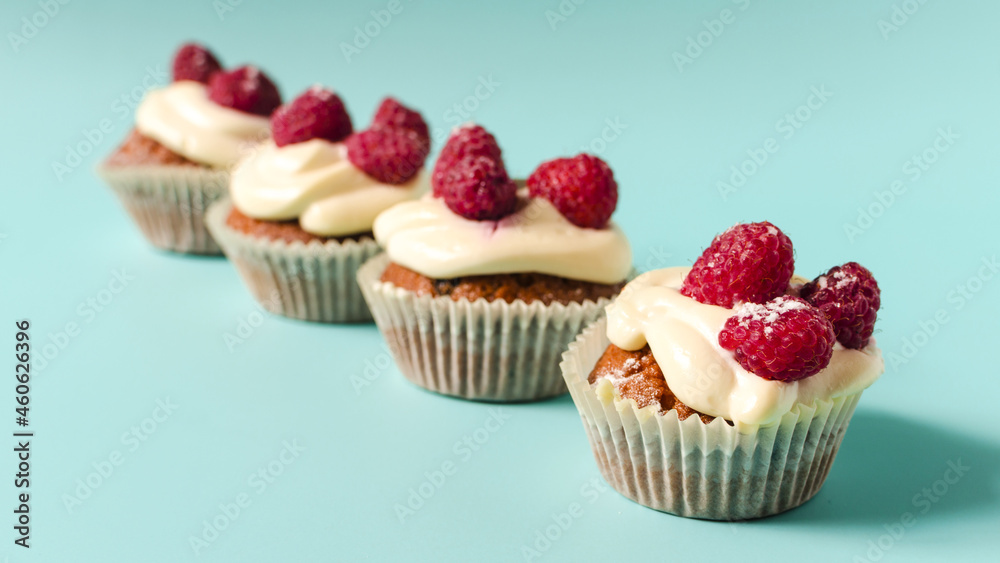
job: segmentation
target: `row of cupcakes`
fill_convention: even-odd
[[[509,178],[498,141],[481,126],[471,124],[454,129],[431,172],[425,170],[431,142],[423,116],[390,97],[382,102],[367,128],[357,131],[342,99],[333,91],[316,85],[283,106],[271,79],[252,66],[226,71],[204,46],[187,44],[176,53],[173,65],[174,83],[148,94],[137,110],[135,130],[99,170],[154,245],[171,250],[196,253],[225,252],[256,300],[273,313],[315,322],[378,322],[404,374],[419,385],[445,394],[479,400],[508,401],[538,400],[567,391],[558,369],[559,356],[582,328],[597,318],[622,287],[631,269],[631,250],[623,232],[610,219],[618,199],[617,184],[608,165],[590,154],[544,162],[525,182]]]
[[[283,106],[271,80],[251,66],[226,72],[203,46],[185,45],[174,59],[174,84],[149,94],[137,111],[135,131],[100,170],[145,233],[156,246],[184,252],[226,254],[256,299],[275,314],[324,323],[375,320],[404,376],[421,387],[447,395],[484,401],[530,401],[571,391],[604,478],[625,496],[658,510],[702,518],[733,519],[766,516],[800,505],[819,491],[861,393],[883,372],[881,355],[871,336],[880,300],[872,273],[853,262],[835,268],[811,281],[795,275],[791,241],[771,223],[739,224],[716,238],[691,268],[666,268],[632,280],[630,243],[612,220],[619,188],[607,163],[587,154],[544,162],[523,182],[509,178],[497,139],[481,126],[471,124],[453,130],[430,174],[424,170],[431,142],[421,114],[387,97],[367,128],[356,132],[342,99],[330,90],[315,86]]]

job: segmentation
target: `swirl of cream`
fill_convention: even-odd
[[[405,184],[395,185],[383,184],[365,174],[347,159],[345,145],[321,139],[311,140],[279,147],[271,140],[265,141],[243,160],[233,172],[230,188],[233,204],[245,215],[259,219],[274,221],[298,219],[303,230],[318,236],[343,236],[371,231],[376,215],[396,204],[419,197],[427,187],[426,175],[421,173]]]
[[[174,82],[163,88],[149,91],[138,106],[135,119],[136,128],[143,135],[155,140],[172,151],[193,161],[217,168],[224,168],[234,164],[249,147],[269,136],[269,118],[239,111],[219,105],[209,99],[206,85],[188,80]]]
[[[432,278],[445,279],[463,276],[531,272],[590,282],[609,284],[622,282],[631,270],[632,255],[629,243],[621,229],[613,223],[602,229],[581,228],[572,224],[544,198],[527,198],[526,189],[518,192],[522,203],[516,212],[498,221],[477,221],[464,218],[452,212],[441,199],[428,194],[419,200],[398,205],[379,215],[374,224],[375,237],[392,261]]]
[[[690,268],[675,267],[648,272],[630,282],[615,301],[607,307],[608,324],[607,335],[612,343],[625,350],[638,350],[648,343],[669,387],[682,402],[700,412],[735,422],[738,426],[767,425],[775,422],[799,403],[810,405],[814,402],[858,393],[873,383],[884,371],[883,358],[873,339],[862,350],[848,349],[837,343],[828,366],[816,374],[794,382],[770,381],[747,371],[737,362],[732,352],[724,349],[718,344],[718,334],[735,310],[701,303],[680,293],[679,289]],[[803,284],[804,278],[794,278],[793,283]]]

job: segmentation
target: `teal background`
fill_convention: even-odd
[[[990,1],[709,2],[562,2],[566,19],[549,21],[560,2],[402,2],[403,9],[349,62],[340,50],[388,1],[283,3],[246,0],[220,15],[217,1],[70,2],[15,49],[10,40],[41,7],[37,2],[4,2],[0,8],[4,194],[0,211],[1,331],[12,349],[15,319],[30,318],[35,357],[32,385],[31,550],[13,546],[13,437],[4,445],[0,561],[144,561],[525,560],[524,546],[540,549],[542,560],[993,561],[1000,559],[1000,380],[995,358],[1000,278],[982,264],[998,254],[1000,42],[995,29],[1000,5]],[[501,407],[507,419],[475,452],[454,445],[484,426],[491,406],[438,397],[408,384],[390,363],[374,326],[317,326],[261,314],[227,261],[174,256],[150,249],[92,169],[123,138],[131,124],[130,91],[141,93],[148,66],[166,72],[175,46],[192,37],[209,44],[226,65],[255,61],[277,80],[286,99],[318,81],[340,91],[360,128],[366,124],[382,96],[391,93],[422,111],[440,142],[481,80],[494,83],[468,102],[473,117],[497,134],[512,174],[527,175],[540,161],[590,148],[612,164],[622,193],[616,216],[631,240],[639,269],[691,263],[715,234],[738,221],[771,220],[795,241],[798,273],[811,277],[836,264],[856,259],[874,271],[884,294],[876,336],[886,355],[896,354],[882,379],[866,392],[825,488],[804,507],[767,520],[733,524],[688,520],[645,509],[604,488],[569,396],[543,403]],[[394,507],[449,461],[456,469],[420,508],[400,522]],[[241,493],[250,503],[197,555],[189,541]],[[768,159],[739,189],[723,198],[717,185],[772,137]],[[727,8],[731,12],[717,37],[680,68],[674,59]],[[81,503],[67,508],[65,499],[118,452],[120,462]],[[788,138],[785,116],[808,102],[813,86],[831,93]],[[918,179],[912,161],[950,129],[957,136]],[[143,440],[122,438],[153,415],[159,399],[178,406]],[[946,477],[949,461],[969,467],[934,503],[916,498]],[[0,426],[14,432],[13,379],[0,383]],[[94,146],[77,167],[58,177],[52,166],[79,144]],[[568,528],[546,546],[535,541],[576,502]],[[286,440],[305,448],[285,466],[279,460]],[[614,141],[597,143],[609,120],[624,125]],[[226,346],[243,322],[257,324],[240,345]],[[133,277],[119,294],[106,291],[116,272]],[[271,464],[281,474],[268,483],[250,476]],[[39,354],[47,343],[59,351],[42,368]],[[898,30],[879,28],[895,11]],[[110,132],[87,140],[104,119]]]

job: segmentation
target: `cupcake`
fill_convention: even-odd
[[[272,138],[264,142],[233,171],[229,197],[212,206],[208,215],[208,227],[258,302],[272,312],[293,318],[319,322],[352,322],[372,320],[355,278],[359,266],[380,251],[371,233],[376,215],[393,205],[420,197],[427,190],[428,180],[422,169],[430,147],[428,128],[420,114],[388,97],[381,103],[369,129],[355,133],[343,100],[336,93],[316,85],[276,111],[271,120]]]
[[[147,239],[156,247],[177,252],[197,254],[221,254],[220,249],[204,227],[204,215],[209,205],[225,194],[230,169],[245,151],[268,136],[268,116],[281,102],[278,89],[264,73],[252,66],[244,66],[228,71],[223,70],[214,55],[201,45],[190,43],[180,47],[173,61],[173,82],[168,86],[148,92],[137,108],[134,128],[121,146],[98,167],[97,173],[110,186]]]
[[[565,393],[558,366],[560,354],[584,326],[601,316],[610,299],[620,291],[631,269],[631,251],[624,233],[610,219],[617,203],[617,185],[609,166],[590,154],[544,162],[523,184],[509,179],[496,139],[480,126],[470,125],[453,131],[432,172],[433,192],[418,200],[400,204],[379,215],[374,224],[374,236],[386,252],[364,265],[357,276],[361,289],[403,375],[416,385],[446,395],[481,401],[533,401]]]
[[[882,355],[871,336],[880,302],[879,287],[868,270],[854,262],[835,267],[811,282],[793,275],[792,243],[779,229],[767,222],[737,225],[717,237],[691,268],[677,267],[648,272],[631,281],[607,311],[607,317],[585,330],[564,355],[562,369],[603,476],[618,492],[645,506],[683,516],[719,520],[737,520],[769,516],[802,505],[819,491],[830,469],[860,395],[884,370]]]

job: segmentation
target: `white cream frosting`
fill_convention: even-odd
[[[608,324],[607,335],[612,343],[625,350],[637,350],[648,344],[671,390],[680,401],[700,412],[732,421],[741,427],[774,423],[799,403],[810,405],[816,401],[854,394],[870,386],[885,371],[882,356],[873,339],[861,350],[848,349],[837,343],[828,366],[816,374],[794,382],[769,381],[745,370],[736,360],[734,354],[718,345],[718,335],[726,321],[736,310],[702,303],[681,294],[679,289],[690,268],[674,267],[645,273],[629,283],[617,299],[607,307]]]
[[[575,227],[546,200],[541,198],[527,199],[526,189],[518,192],[523,204],[516,212],[498,221],[477,221],[464,218],[452,212],[442,199],[428,194],[419,200],[398,205],[379,215],[374,224],[374,235],[392,261],[432,278],[444,279],[462,276],[533,272],[590,282],[609,284],[623,281],[631,270],[632,255],[628,241],[619,227],[612,222],[604,230]]]
[[[313,139],[279,147],[271,139],[262,143],[238,165],[232,176],[230,191],[234,205],[245,215],[259,219],[276,221],[298,219],[303,230],[319,236],[342,236],[370,231],[377,215],[392,206],[419,197],[427,188],[426,174],[421,172],[407,183],[399,185],[383,184],[365,174],[348,160],[344,143],[333,143],[323,139]]]
[[[209,99],[206,85],[195,81],[181,80],[148,92],[136,110],[136,127],[141,134],[155,140],[172,151],[196,162],[218,168],[225,168],[235,163],[246,150],[269,135],[269,118],[255,115],[219,105]]]

